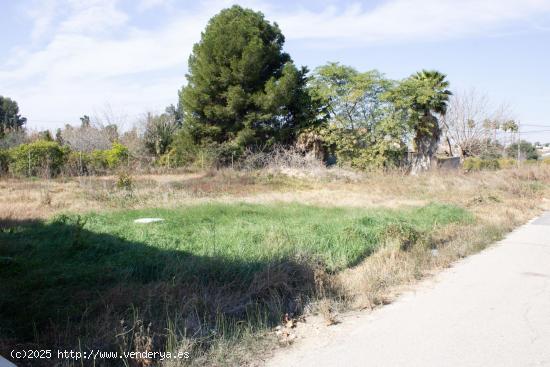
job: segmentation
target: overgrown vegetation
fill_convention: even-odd
[[[47,222],[13,223],[0,236],[0,258],[5,260],[1,268],[0,305],[1,335],[14,343],[38,343],[44,348],[97,348],[114,351],[123,347],[139,350],[140,346],[135,339],[124,345],[117,335],[129,324],[129,312],[133,312],[147,328],[146,338],[150,338],[150,349],[165,350],[171,337],[178,343],[190,337],[196,345],[195,358],[212,344],[208,336],[238,333],[239,323],[254,330],[258,319],[265,325],[276,325],[283,313],[300,313],[308,300],[328,292],[315,283],[317,278],[353,266],[385,244],[405,251],[417,245],[430,246],[430,233],[451,223],[471,223],[474,219],[465,210],[447,205],[431,205],[397,210],[326,208],[298,205],[205,204],[176,210],[153,209],[73,216],[60,215]],[[139,217],[162,217],[164,222],[145,225],[132,222]]]
[[[391,80],[378,70],[363,72],[333,61],[310,71],[296,65],[284,50],[285,38],[278,26],[256,11],[232,5],[212,18],[191,53],[186,85],[179,91],[178,102],[159,114],[148,113],[129,130],[123,131],[124,122],[108,113],[101,118],[82,115],[79,126],[66,125],[55,132],[26,130],[16,101],[0,96],[0,335],[0,355],[16,348],[94,350],[126,352],[188,351],[191,359],[159,362],[148,357],[118,361],[93,361],[93,365],[151,366],[198,365],[244,365],[271,335],[270,328],[282,322],[293,324],[298,315],[320,312],[333,324],[333,309],[371,308],[388,302],[392,291],[485,246],[541,210],[550,182],[550,172],[533,144],[519,139],[519,125],[503,107],[489,111],[482,97],[452,93],[445,73],[425,69],[401,80]],[[462,164],[462,170],[413,176],[407,174],[430,170],[440,157]],[[163,221],[146,224],[134,223],[140,217],[161,217]],[[62,361],[61,366],[86,365],[81,361]],[[53,361],[32,361],[31,365],[51,365]]]
[[[39,140],[31,143],[19,145],[11,150],[9,154],[11,159],[10,165],[10,171],[17,175],[26,176],[35,176],[42,173],[49,178],[58,174],[63,166],[65,156],[68,150],[65,150],[55,142]]]
[[[224,171],[203,176],[155,176],[133,177],[122,174],[115,178],[90,181],[12,181],[2,196],[14,211],[5,206],[0,237],[0,256],[2,260],[0,293],[1,349],[34,345],[46,346],[85,347],[120,351],[189,350],[193,357],[181,364],[239,365],[254,357],[256,348],[268,348],[274,335],[268,332],[287,312],[291,318],[303,312],[325,312],[330,320],[333,311],[350,307],[373,307],[387,302],[391,288],[417,279],[435,267],[445,266],[455,259],[477,251],[535,213],[550,181],[547,169],[535,166],[518,171],[499,171],[458,175],[426,175],[415,177],[390,174],[356,177],[351,181],[335,178],[316,180],[290,178],[279,173]],[[137,225],[133,220],[142,217],[162,217],[164,222]],[[29,209],[34,199],[45,215]],[[69,209],[81,214],[51,214]],[[19,185],[24,193],[25,201],[17,197]],[[297,201],[310,204],[284,204],[280,201]],[[41,216],[49,219],[43,221],[27,220]],[[133,361],[137,365],[146,365],[152,361]],[[88,211],[94,207],[102,210],[91,215]],[[427,204],[433,200],[447,204]],[[118,208],[111,213],[105,207]],[[383,209],[389,205],[399,209]]]

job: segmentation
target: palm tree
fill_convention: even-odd
[[[510,132],[510,147],[513,143],[513,139],[514,133],[517,133],[519,129],[519,127],[516,121],[512,120],[510,120],[503,123],[502,127],[503,131],[508,132]]]
[[[432,160],[436,153],[441,135],[441,130],[439,125],[439,121],[436,115],[444,116],[447,110],[447,106],[449,98],[452,94],[448,89],[449,83],[446,79],[446,75],[434,70],[424,70],[413,75],[409,78],[411,85],[414,86],[414,95],[411,108],[413,111],[414,119],[413,123],[415,133],[414,142],[416,150],[416,155],[413,160],[411,170],[412,175],[431,168]]]

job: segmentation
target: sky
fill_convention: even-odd
[[[307,65],[311,70],[330,61],[337,61],[363,71],[377,69],[393,79],[400,79],[422,69],[436,69],[446,74],[454,92],[476,89],[479,93],[486,94],[494,105],[507,104],[520,124],[523,137],[533,141],[550,142],[550,0],[393,0],[361,1],[307,0],[243,0],[237,4],[263,12],[269,21],[277,22],[286,38],[285,48],[297,65]],[[168,105],[177,103],[177,91],[186,83],[187,61],[194,43],[198,42],[209,18],[236,2],[224,0],[189,1],[177,0],[0,0],[0,94],[16,100],[29,128],[52,130],[67,123],[78,124],[81,115],[108,116],[128,127],[147,111],[160,112]]]

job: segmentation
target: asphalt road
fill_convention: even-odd
[[[7,360],[1,356],[0,357],[0,367],[15,367],[15,365]]]
[[[308,367],[339,366],[352,367],[356,366],[461,367],[485,366],[512,367],[550,366],[550,211],[542,216],[508,235],[505,239],[489,249],[468,258],[430,280],[419,285],[415,291],[407,292],[392,304],[381,308],[369,314],[360,314],[337,325],[325,328],[323,332],[300,340],[291,348],[282,350],[267,362],[268,366],[291,366]]]

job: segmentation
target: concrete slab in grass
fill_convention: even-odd
[[[162,218],[141,218],[134,220],[134,223],[143,224],[158,222],[164,221],[164,219]]]

